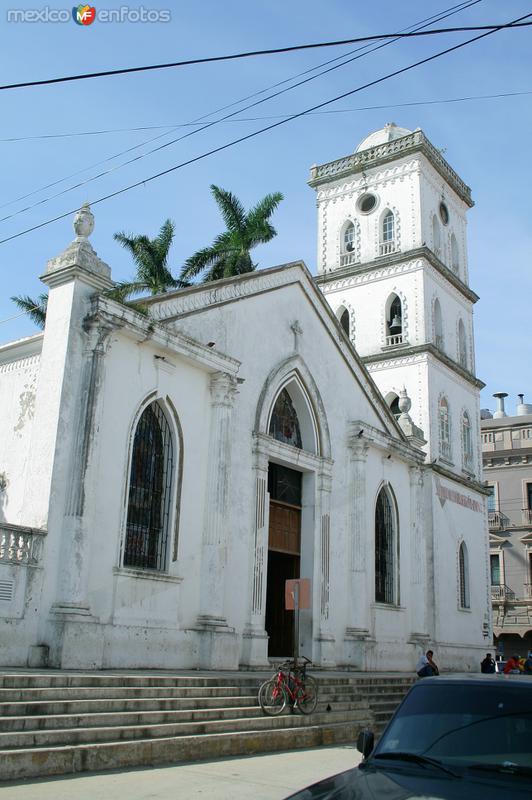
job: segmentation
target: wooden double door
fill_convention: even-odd
[[[285,610],[285,580],[300,577],[301,531],[301,473],[279,465],[271,463],[269,467],[268,486],[270,497],[269,520],[269,535],[265,630],[269,636],[268,655],[274,657],[291,657],[294,651],[294,612]]]

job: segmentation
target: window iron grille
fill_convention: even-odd
[[[169,535],[170,509],[174,468],[174,457],[171,430],[165,415],[160,405],[156,401],[144,410],[138,422],[134,439],[131,466],[123,566],[129,567],[162,571],[166,568]]]

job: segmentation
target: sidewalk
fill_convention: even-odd
[[[96,773],[28,781],[21,783],[0,783],[0,800],[105,800],[174,800],[179,797],[217,800],[281,800],[295,791],[335,773],[357,766],[361,758],[353,744],[271,754],[183,764],[162,768],[147,768],[116,772]]]

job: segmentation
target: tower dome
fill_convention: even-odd
[[[412,131],[408,129],[399,127],[393,122],[386,124],[384,127],[370,134],[362,140],[356,148],[354,153],[384,144],[412,133]]]

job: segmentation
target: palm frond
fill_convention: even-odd
[[[243,206],[236,196],[230,192],[214,185],[211,185],[211,191],[217,203],[227,228],[231,231],[243,231],[246,224],[246,214]]]
[[[21,311],[25,312],[36,325],[43,329],[45,324],[48,299],[48,293],[41,293],[37,298],[33,298],[28,295],[13,296],[11,299]]]

